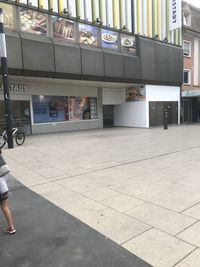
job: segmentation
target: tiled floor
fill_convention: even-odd
[[[51,201],[66,211],[149,263],[155,267],[199,267],[200,257],[200,176],[199,172],[200,152],[200,125],[191,125],[189,126],[171,126],[166,132],[162,128],[144,129],[119,128],[47,135],[43,135],[27,137],[25,144],[12,150],[4,149],[4,155],[12,170],[12,174],[21,182],[32,190]]]

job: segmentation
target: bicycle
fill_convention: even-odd
[[[25,134],[23,132],[19,131],[20,130],[16,127],[12,128],[12,135],[14,139],[15,137],[15,140],[16,144],[20,146],[21,145],[24,143],[25,139]],[[0,148],[2,148],[7,142],[7,135],[6,128],[0,136]]]

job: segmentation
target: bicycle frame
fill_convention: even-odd
[[[1,133],[2,138],[6,138],[7,140],[7,135],[6,128],[2,133],[2,135]],[[13,128],[12,129],[12,136],[13,136],[17,133],[18,129],[17,127]]]

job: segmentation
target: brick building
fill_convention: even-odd
[[[181,115],[181,119],[183,123],[193,123],[200,122],[200,9],[189,4],[185,2],[182,3],[183,19],[183,38],[184,60],[184,79],[182,89],[182,100]]]

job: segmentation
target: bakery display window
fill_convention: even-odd
[[[136,52],[136,43],[135,36],[128,35],[124,34],[121,34],[121,48],[123,53],[134,54],[135,56]]]
[[[101,31],[102,47],[104,48],[113,49],[117,50],[118,48],[118,33],[116,32],[105,29],[102,29]]]
[[[47,15],[43,13],[25,8],[20,8],[20,17],[21,31],[27,32],[29,33],[33,33],[41,35],[46,35],[47,31]]]
[[[85,24],[79,24],[79,41],[81,44],[88,45],[97,46],[98,44],[98,36],[97,27]]]
[[[15,8],[11,5],[3,3],[0,3],[0,9],[1,7],[4,11],[4,26],[7,28],[14,28],[13,13],[13,8]]]
[[[66,19],[61,18],[56,16],[52,16],[53,26],[53,36],[54,38],[58,38],[70,40],[74,41],[74,22]]]

